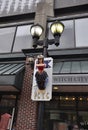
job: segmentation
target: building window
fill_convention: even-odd
[[[53,45],[49,45],[48,50],[55,49],[64,49],[77,48],[88,47],[88,40],[87,36],[88,32],[88,18],[82,18],[84,19],[79,19],[69,20],[61,21],[65,26],[64,32],[62,34],[60,40],[60,44],[57,48],[53,43]],[[33,42],[30,32],[31,23],[30,25],[26,25],[20,26],[17,27],[17,31],[16,31],[16,27],[2,28],[0,28],[0,53],[21,52],[23,48],[24,49],[27,49],[32,48],[32,44]],[[49,29],[48,35],[48,39],[54,39],[54,37],[52,35],[50,30]],[[49,28],[52,22],[49,22],[48,25]],[[15,37],[15,32],[16,32],[16,36]]]
[[[88,47],[88,35],[87,37],[88,31],[88,18],[83,18],[85,19],[79,19],[64,21],[62,21],[65,26],[64,32],[63,33],[60,39],[60,44],[57,48],[54,44],[49,46],[49,49],[60,49],[73,48],[84,47]],[[52,37],[50,30],[49,32],[49,39],[53,39],[53,35]],[[50,23],[47,25],[49,26],[52,24]]]
[[[22,48],[23,49],[31,48],[32,46],[32,38],[30,33],[30,29],[31,25],[27,25],[23,26],[19,26],[17,29],[17,31],[14,45],[13,50],[13,52],[21,52]]]
[[[12,45],[15,32],[16,27],[11,27],[9,28],[0,28],[0,53],[6,53],[11,52],[11,49]]]
[[[66,21],[62,21],[62,22],[65,26],[64,32],[62,34],[60,40],[60,44],[57,48],[54,44],[49,46],[49,49],[56,49],[69,48],[74,48],[75,44],[74,46],[75,42],[74,37],[74,24],[73,20],[70,20]],[[49,29],[49,34],[48,38],[51,39],[53,39],[53,37]],[[50,23],[47,25],[49,26],[52,24]]]
[[[75,29],[76,43],[76,47],[88,47],[88,18],[84,18],[86,19],[79,19],[75,20]]]

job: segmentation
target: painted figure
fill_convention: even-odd
[[[38,58],[38,64],[37,62],[36,66],[38,69],[38,70],[35,74],[36,80],[39,90],[45,90],[47,81],[48,81],[48,75],[46,71],[44,69],[46,65],[44,63],[44,56],[42,55],[38,55],[37,60]]]

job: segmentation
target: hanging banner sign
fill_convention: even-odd
[[[53,67],[53,60],[50,56],[49,58],[40,58],[35,60],[34,71],[33,75],[33,79],[32,92],[31,99],[35,101],[50,101],[52,98],[52,77],[53,69],[52,71]]]

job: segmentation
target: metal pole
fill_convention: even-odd
[[[45,104],[44,106],[44,101],[40,101],[39,104],[39,108],[38,121],[38,130],[43,130],[44,128],[43,123],[44,125],[44,110]],[[48,41],[45,37],[43,45],[43,53],[44,57],[47,57],[48,52],[47,51],[48,45]]]
[[[39,104],[39,108],[38,121],[38,130],[43,130],[44,129],[43,125],[44,117],[44,101],[40,101]]]
[[[13,121],[15,110],[15,108],[13,108],[12,113],[11,121],[9,130],[13,129],[12,128]]]
[[[48,53],[47,51],[48,47],[48,39],[46,37],[44,40],[43,49],[43,53],[44,57],[47,57]]]

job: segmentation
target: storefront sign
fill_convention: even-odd
[[[35,101],[50,101],[48,100],[52,99],[52,74],[53,70],[52,72],[53,64],[53,59],[51,58],[44,58],[44,62],[42,63],[38,63],[41,61],[38,59],[36,59],[35,62],[34,70],[33,79],[32,92],[31,99]]]
[[[53,85],[88,85],[88,74],[69,74],[67,75],[53,75]]]

